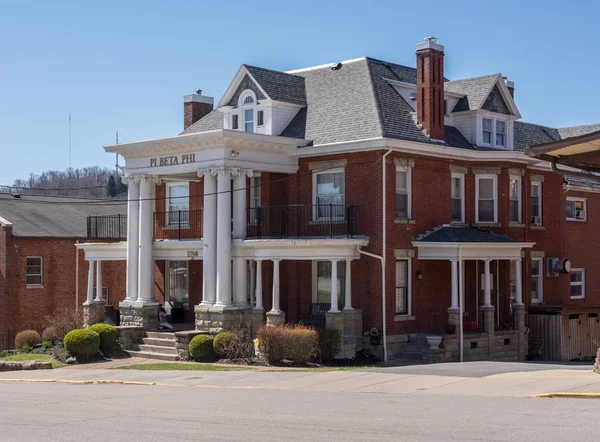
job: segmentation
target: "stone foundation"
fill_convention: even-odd
[[[266,313],[266,321],[267,325],[277,326],[285,324],[285,312],[281,311],[277,312],[270,311]]]
[[[387,335],[387,340],[388,360],[400,357],[406,348],[410,340],[409,335],[407,334],[400,334],[398,335]],[[382,361],[384,359],[383,342],[383,337],[381,334],[379,344],[375,345],[372,342],[371,337],[367,334],[362,335],[362,348],[368,351],[378,359]]]
[[[123,326],[128,326],[141,327],[146,330],[158,330],[158,316],[160,305],[159,303],[136,305],[136,303],[124,302],[119,303],[120,315],[120,324]]]
[[[119,337],[123,350],[129,350],[134,348],[134,347],[140,340],[145,335],[145,331],[143,327],[135,326],[118,326],[114,327],[119,331]]]
[[[83,318],[85,327],[89,327],[89,326],[97,323],[101,323],[105,321],[105,314],[104,307],[107,301],[101,300],[99,301],[93,301],[90,303],[87,302],[83,304]]]
[[[251,331],[251,335],[254,337],[258,328],[264,323],[264,310],[256,310],[249,308],[233,308],[222,310],[215,310],[212,308],[199,305],[195,307],[195,329],[213,335],[215,335],[223,331],[230,330],[241,327],[249,327]]]
[[[186,331],[182,331],[176,332],[174,334],[176,342],[176,347],[178,354],[178,358],[183,361],[190,360],[189,351],[189,343],[193,337],[201,334],[205,334],[207,333],[202,331],[196,330],[190,330]]]

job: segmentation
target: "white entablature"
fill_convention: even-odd
[[[268,172],[287,173],[295,173],[298,168],[298,161],[295,152],[298,146],[306,145],[306,140],[226,130],[217,130],[201,133],[187,134],[166,138],[123,144],[106,146],[105,151],[122,155],[126,163],[123,169],[126,175],[163,175],[193,173],[200,169],[211,167],[240,167]]]

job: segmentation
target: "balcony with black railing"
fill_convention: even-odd
[[[267,206],[247,209],[248,216],[247,239],[273,239],[296,238],[351,238],[358,235],[358,207],[351,205],[301,205]]]
[[[87,239],[95,241],[118,240],[126,240],[127,236],[127,215],[119,215],[88,216],[87,221]]]
[[[153,233],[153,238],[158,241],[167,240],[197,240],[203,238],[203,210],[191,210],[189,211],[181,211],[159,212],[154,212]]]

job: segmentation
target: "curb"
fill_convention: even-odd
[[[157,386],[183,387],[185,384],[175,384],[155,382],[132,381],[114,380],[72,380],[50,379],[0,379],[0,383],[59,383],[81,385],[104,385],[108,384],[123,385]]]
[[[552,392],[554,393],[537,394],[530,397],[535,399],[544,398],[556,398],[577,399],[600,399],[600,393],[596,392],[581,392],[583,393],[575,392]]]

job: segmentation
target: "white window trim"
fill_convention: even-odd
[[[570,296],[570,299],[585,299],[585,269],[581,268],[573,268],[570,273],[575,272],[581,272],[582,276],[582,281],[580,282],[574,282],[570,281],[570,285],[569,288],[571,289],[572,286],[582,286],[582,291],[581,289],[582,295],[580,296]]]
[[[188,206],[187,211],[189,215],[190,209],[190,205],[189,188],[190,190],[189,182],[181,181],[179,182],[167,182],[165,188],[165,214],[171,213],[170,209],[170,195],[169,191],[170,187],[175,186],[180,186],[184,185],[188,186]],[[169,228],[173,228],[189,227],[189,222],[187,223],[183,222],[180,224],[176,222],[170,224],[169,215],[165,215],[164,227]]]
[[[412,262],[410,258],[395,258],[394,279],[394,310],[396,318],[403,317],[411,317],[412,315]],[[396,313],[397,307],[396,302],[396,276],[397,278],[396,269],[396,263],[399,261],[407,261],[407,313],[403,314],[399,313]]]
[[[256,109],[255,113],[256,123],[256,127],[264,127],[264,110],[262,109]],[[259,124],[258,116],[259,112],[262,113],[263,119],[263,120],[262,124]]]
[[[481,224],[494,224],[498,223],[498,179],[497,175],[493,174],[482,174],[480,175],[476,175],[476,180],[475,213],[476,223]],[[493,179],[493,187],[494,209],[494,221],[479,221],[479,183],[480,179]]]
[[[584,215],[583,219],[573,218],[569,218],[567,215],[566,219],[567,221],[578,222],[586,222],[587,220],[587,199],[585,198],[573,197],[568,197],[567,196],[566,201],[580,202],[583,202],[584,208]]]
[[[252,110],[253,119],[250,121],[253,123],[254,129],[252,133],[256,133],[256,114],[257,98],[255,93],[251,90],[247,88],[240,96],[238,100],[238,107],[240,110],[240,117],[238,117],[238,130],[245,132],[246,123],[245,112],[247,110]],[[253,99],[253,103],[249,104],[244,104],[245,99],[250,95]]]
[[[482,143],[481,141],[482,146],[491,147],[495,147],[503,149],[509,150],[508,144],[508,120],[503,118],[499,118],[492,116],[488,116],[484,115],[481,119],[480,128],[481,137]],[[483,119],[488,119],[492,120],[491,143],[485,143],[483,140]],[[496,137],[497,133],[496,128],[496,121],[501,121],[505,123],[504,141],[504,145],[498,145],[496,142]]]
[[[28,288],[43,288],[44,284],[44,271],[43,257],[41,256],[26,256],[25,267],[26,265],[25,280],[27,289]],[[29,276],[29,275],[27,271],[27,259],[39,259],[40,261],[40,272],[39,277],[40,275],[41,283],[39,284],[27,284],[27,276]],[[33,275],[33,273],[31,276],[38,276],[38,274]]]
[[[313,221],[321,221],[327,218],[318,218],[317,201],[317,175],[327,174],[342,173],[343,175],[344,194],[343,195],[343,205],[347,204],[346,203],[346,197],[345,168],[341,167],[318,171],[314,171],[312,175],[313,187],[312,191]],[[336,217],[331,219],[343,220],[345,218],[345,214],[341,217]]]
[[[450,221],[454,222],[460,222],[465,223],[465,175],[460,173],[451,173],[451,186],[452,184],[451,193],[452,191],[453,185],[452,181],[456,178],[460,179],[461,205],[461,221],[453,220]]]
[[[538,299],[531,299],[531,304],[538,304],[543,303],[543,287],[544,265],[544,258],[532,258],[531,261],[535,261],[539,263],[538,288],[537,286],[538,292]],[[530,275],[530,278],[534,275]]]
[[[406,166],[406,167],[398,165],[396,167],[396,171],[406,172],[406,179],[407,201],[407,218],[395,218],[398,219],[412,219],[412,167]],[[395,192],[394,197],[397,193],[397,186],[395,182]]]
[[[543,211],[543,204],[542,206],[543,200],[543,186],[541,181],[533,181],[531,182],[530,191],[530,212],[531,210],[531,202],[532,194],[531,189],[535,186],[539,187],[538,195],[539,201],[539,216],[540,222],[535,224],[531,222],[531,218],[529,221],[530,221],[530,225],[537,226],[542,226],[543,224],[543,215],[542,217]],[[533,216],[531,214],[530,218]]]
[[[510,201],[512,201],[510,198],[510,181],[515,180],[517,181],[518,185],[518,222],[512,221],[509,222],[521,224],[523,219],[522,214],[522,181],[521,176],[513,175],[512,174],[509,178],[509,220],[510,218]]]

